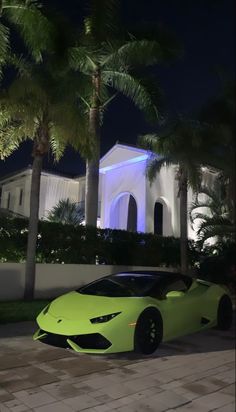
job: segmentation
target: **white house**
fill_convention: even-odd
[[[81,198],[84,198],[85,188],[85,176],[75,179],[74,179],[48,172],[43,171],[41,175],[40,196],[39,217],[41,218],[46,216],[48,211],[52,209],[52,207],[56,205],[60,199],[70,198],[72,201],[79,202]],[[1,195],[0,202],[0,208],[7,209],[15,213],[15,214],[28,217],[29,216],[30,198],[30,191],[32,171],[31,167],[27,168],[7,176],[0,179],[0,191]]]
[[[116,143],[100,161],[99,200],[99,209],[100,227],[105,228],[113,228],[161,234],[165,236],[179,236],[179,204],[177,182],[175,177],[177,169],[173,166],[162,168],[151,185],[146,173],[147,163],[151,153],[139,148]],[[59,200],[68,198],[83,205],[85,198],[85,176],[73,178],[43,171],[41,180],[39,218],[46,217],[48,212],[57,204]],[[28,168],[0,179],[0,207],[11,211],[22,216],[29,216],[30,188],[32,169]],[[194,232],[189,225],[189,237],[194,238]],[[212,179],[212,174],[208,173],[205,177],[208,181]],[[189,189],[189,203],[194,198]]]

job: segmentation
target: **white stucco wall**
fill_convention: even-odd
[[[145,178],[146,161],[145,160],[141,162],[129,164],[125,164],[120,167],[110,170],[103,174],[101,183],[103,192],[102,198],[101,215],[101,227],[106,228],[111,227],[111,214],[113,209],[114,203],[121,194],[130,193],[136,201],[137,207],[137,230],[143,232],[145,231],[146,223],[145,206],[146,208],[146,197],[145,193],[146,189]]]
[[[179,236],[179,201],[177,197],[177,183],[175,179],[175,169],[172,165],[171,167],[163,167],[157,175],[155,180],[151,184],[147,177],[146,184],[146,195],[147,199],[146,206],[146,212],[147,216],[146,225],[146,232],[154,232],[154,211],[155,203],[159,202],[163,204],[163,236]]]
[[[113,207],[120,195],[120,207],[123,202],[123,210],[121,206],[120,212],[122,224],[119,228],[125,229],[126,212],[122,215],[124,209],[127,211],[127,203],[130,195],[134,196],[137,206],[137,230],[141,232],[154,232],[154,212],[155,202],[163,203],[163,236],[180,236],[178,185],[175,176],[175,167],[162,168],[151,185],[146,174],[146,163],[150,153],[144,150],[120,144],[116,144],[100,161],[99,206],[101,201],[101,218],[98,222],[100,227],[104,228],[115,227],[117,222],[112,222],[111,217]],[[81,176],[75,179],[60,176],[50,173],[42,172],[41,178],[40,197],[39,218],[45,217],[50,210],[62,199],[68,198],[73,201],[79,202],[84,201],[85,193],[85,176]],[[1,207],[7,208],[8,193],[11,193],[10,210],[14,212],[28,217],[30,202],[31,169],[27,169],[0,181],[2,193]],[[215,178],[215,174],[205,170],[203,182],[211,186]],[[189,238],[196,238],[196,231],[192,230],[189,222]],[[190,207],[193,199],[192,189],[188,191],[188,202]],[[20,189],[23,189],[23,196],[22,205],[19,205]]]
[[[82,196],[83,188],[79,185],[83,186],[84,178],[81,183],[80,180],[76,180],[43,172],[41,173],[40,191],[39,218],[46,216],[48,211],[54,207],[58,202],[59,200],[68,198],[72,201],[81,201],[80,196]],[[2,179],[1,185],[2,189],[1,206],[3,208],[7,208],[8,200],[8,193],[10,193],[10,205],[9,210],[15,213],[28,217],[30,212],[30,200],[31,180],[32,170],[30,169],[3,180]],[[23,189],[22,205],[19,205],[20,190]]]
[[[79,202],[79,182],[75,180],[66,178],[60,176],[48,175],[44,174],[41,178],[40,206],[40,217],[47,216],[48,213],[60,200],[69,198],[72,201]]]
[[[162,268],[149,267],[127,266],[95,265],[51,264],[36,264],[35,298],[53,298],[67,291],[77,289],[78,287],[104,276],[122,271],[143,270],[166,270]],[[0,263],[0,301],[4,301],[22,299],[24,294],[25,272],[25,264],[15,263]],[[168,269],[168,271],[174,271],[174,269]]]
[[[77,178],[74,180],[78,182],[78,201],[80,202],[84,202],[85,200],[85,190],[86,180],[86,176],[81,176]]]
[[[122,164],[122,166],[125,162],[129,162],[133,160],[131,159],[139,158],[147,153],[146,152],[145,150],[130,146],[123,145],[118,143],[118,144],[114,145],[103,157],[100,161],[100,169],[109,169],[109,167],[113,167],[115,164],[118,165]]]
[[[2,193],[1,208],[7,208],[8,198],[8,193],[10,193],[10,201],[9,210],[21,215],[29,216],[29,208],[30,190],[30,186],[31,178],[30,171],[26,171],[26,173],[15,176],[6,180],[1,184],[2,188]],[[21,206],[19,203],[20,197],[20,193],[21,189],[23,190],[22,202]]]

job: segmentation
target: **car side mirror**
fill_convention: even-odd
[[[171,291],[166,294],[166,298],[175,298],[182,297],[186,294],[182,291]]]

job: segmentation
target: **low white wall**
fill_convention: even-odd
[[[90,282],[103,276],[121,271],[140,270],[163,270],[163,268],[128,266],[95,265],[58,264],[36,264],[36,271],[35,298],[48,298],[55,297],[67,291],[75,289],[82,285]],[[25,270],[25,264],[15,263],[0,263],[0,301],[15,300],[22,299],[24,294]]]

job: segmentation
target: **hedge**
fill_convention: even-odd
[[[98,229],[91,227],[65,225],[43,221],[39,222],[36,258],[37,263],[59,263],[90,264],[95,262],[114,265],[166,266],[171,266],[178,267],[180,263],[179,239],[172,237],[164,237],[151,234],[139,233],[133,233],[122,230]],[[24,262],[26,258],[26,251],[28,227],[28,220],[19,218],[0,217],[0,262]],[[190,259],[192,263],[196,260],[196,253],[191,242],[189,242]]]

